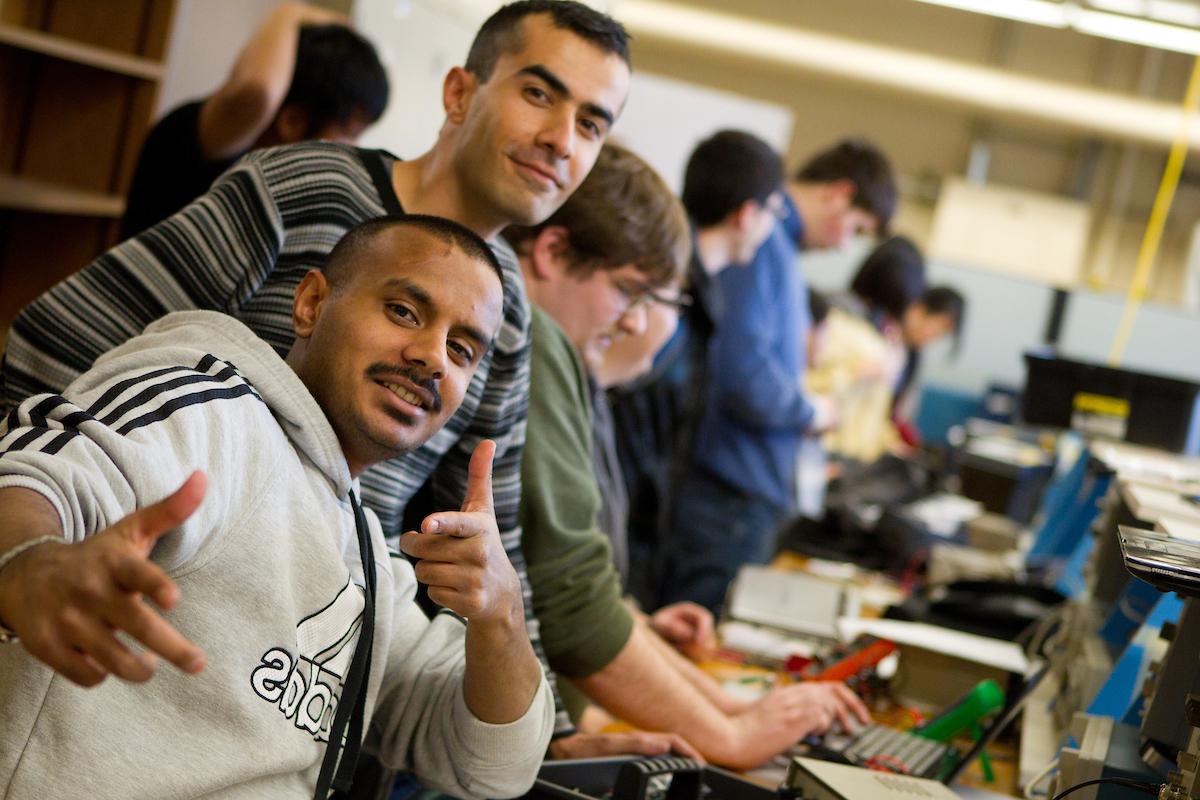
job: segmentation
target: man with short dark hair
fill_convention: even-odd
[[[707,380],[709,343],[724,309],[715,277],[735,265],[746,265],[770,233],[782,202],[783,164],[777,152],[759,137],[741,131],[727,130],[716,133],[696,146],[686,166],[682,200],[692,223],[694,247],[686,278],[693,303],[683,310],[677,331],[657,357],[652,372],[629,386],[616,388],[612,393],[617,444],[629,497],[629,589],[646,609],[654,610],[668,604],[661,600],[673,499],[683,466],[688,462]]]
[[[787,184],[780,220],[745,270],[725,270],[717,280],[724,310],[710,343],[708,359],[709,374],[695,438],[673,498],[674,514],[669,530],[660,604],[691,600],[716,612],[741,564],[766,562],[773,554],[776,530],[796,505],[795,467],[802,435],[828,427],[836,411],[827,403],[814,402],[803,389],[808,312],[806,284],[796,263],[798,248],[842,248],[854,233],[872,234],[886,227],[895,206],[895,187],[890,165],[874,145],[849,139],[811,158]]]
[[[569,737],[555,741],[550,752],[559,757],[599,756],[622,751],[659,755],[669,748],[691,755],[693,745],[707,759],[744,769],[760,764],[805,736],[865,710],[843,685],[813,684],[781,688],[757,704],[739,702],[666,645],[649,629],[666,618],[636,621],[624,603],[606,532],[597,524],[600,501],[592,454],[593,376],[612,341],[644,330],[648,305],[663,302],[686,262],[688,229],[685,212],[653,169],[629,150],[609,143],[579,190],[541,225],[506,232],[518,254],[533,307],[530,411],[524,460],[521,518],[534,602],[551,665],[600,707],[645,730],[672,732],[675,736],[644,734]]]
[[[504,318],[499,335],[480,363],[460,409],[438,436],[402,457],[378,464],[362,477],[364,500],[379,516],[386,536],[393,541],[401,534],[403,512],[415,494],[428,483],[433,511],[460,507],[467,487],[470,457],[482,439],[496,441],[496,513],[505,546],[522,581],[525,569],[517,513],[521,492],[520,469],[529,385],[529,306],[515,257],[497,235],[506,225],[538,223],[560,206],[585,178],[625,101],[631,77],[623,29],[616,21],[579,3],[538,0],[504,7],[504,26],[485,23],[474,46],[495,53],[474,71],[454,66],[443,80],[446,119],[431,150],[406,162],[387,154],[328,143],[311,143],[251,152],[221,178],[210,191],[181,212],[106,253],[21,311],[10,333],[3,374],[4,401],[10,406],[34,392],[60,390],[102,355],[169,311],[196,308],[222,310],[239,318],[282,354],[295,340],[290,322],[291,294],[310,268],[321,266],[336,241],[353,224],[388,213],[425,213],[456,220],[490,241],[506,272]],[[536,621],[527,607],[531,636],[538,650]],[[559,731],[571,730],[565,713],[561,714]]]
[[[326,797],[330,787],[346,789],[361,747],[457,797],[516,796],[530,787],[552,731],[553,698],[524,628],[520,584],[500,542],[491,496],[492,442],[481,443],[471,460],[468,491],[460,510],[433,514],[400,540],[403,551],[422,559],[415,569],[402,558],[389,558],[376,516],[359,505],[357,479],[371,464],[409,452],[436,434],[457,409],[502,320],[500,267],[484,240],[454,222],[416,215],[368,222],[350,232],[330,255],[325,274],[311,269],[295,291],[292,320],[296,338],[285,360],[238,320],[208,310],[170,314],[100,360],[63,392],[25,400],[0,427],[0,640],[0,783],[4,796],[112,797]],[[449,611],[429,620],[412,600],[418,578]],[[156,671],[157,656],[176,667]]]
[[[273,9],[244,46],[225,82],[209,97],[183,104],[166,114],[149,132],[140,153],[120,229],[121,239],[128,239],[173,214],[204,193],[220,175],[249,150],[313,139],[354,143],[365,128],[379,119],[388,103],[388,78],[371,43],[346,26],[344,16],[299,2],[287,2]]]

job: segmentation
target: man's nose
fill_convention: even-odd
[[[549,151],[556,161],[567,160],[573,156],[576,145],[576,130],[574,114],[566,109],[550,114],[538,136],[538,144]]]

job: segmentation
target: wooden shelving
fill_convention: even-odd
[[[164,65],[160,62],[74,41],[68,38],[9,24],[0,23],[0,45],[5,45],[143,80],[158,81],[164,76]]]
[[[125,206],[124,197],[88,191],[28,178],[0,174],[0,208],[21,211],[118,219],[123,215]]]
[[[116,243],[134,164],[151,121],[158,86],[165,74],[164,58],[174,9],[174,0],[0,0],[0,338],[21,307]]]

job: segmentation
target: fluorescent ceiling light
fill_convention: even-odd
[[[1088,4],[1092,7],[1106,11],[1133,16],[1140,16],[1146,11],[1144,0],[1088,0]]]
[[[1115,40],[1189,54],[1200,54],[1200,30],[1099,11],[1077,9],[1071,16],[1071,24],[1073,28],[1085,33]]]
[[[1193,3],[1181,2],[1177,0],[1147,0],[1146,5],[1146,16],[1168,23],[1193,27],[1200,26],[1200,8]]]
[[[1006,18],[1018,21],[1059,28],[1068,27],[1068,6],[1048,0],[1005,0],[1001,3],[994,0],[918,0],[930,4]]]
[[[917,0],[924,3],[1057,28],[1071,28],[1083,33],[1113,40],[1184,53],[1200,54],[1200,28],[1151,20],[1143,15],[1155,16],[1175,22],[1187,19],[1200,25],[1200,9],[1177,0],[1090,0],[1091,9],[1082,7],[1073,0],[1058,2],[1050,0],[934,0]]]
[[[616,16],[636,35],[674,40],[705,52],[724,52],[778,64],[793,69],[876,86],[888,91],[922,95],[958,105],[998,113],[1043,120],[1072,129],[1153,143],[1159,146],[1169,146],[1184,117],[1176,104],[1054,82],[997,68],[893,48],[661,0],[623,0],[615,5]],[[1200,146],[1200,135],[1191,135],[1193,146]]]

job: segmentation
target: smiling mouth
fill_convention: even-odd
[[[406,403],[422,410],[426,410],[426,405],[419,395],[396,383],[386,382],[381,381],[380,384]]]
[[[556,176],[534,165],[515,159],[514,163],[525,172],[541,183],[551,185],[557,188],[561,188],[560,184]]]

